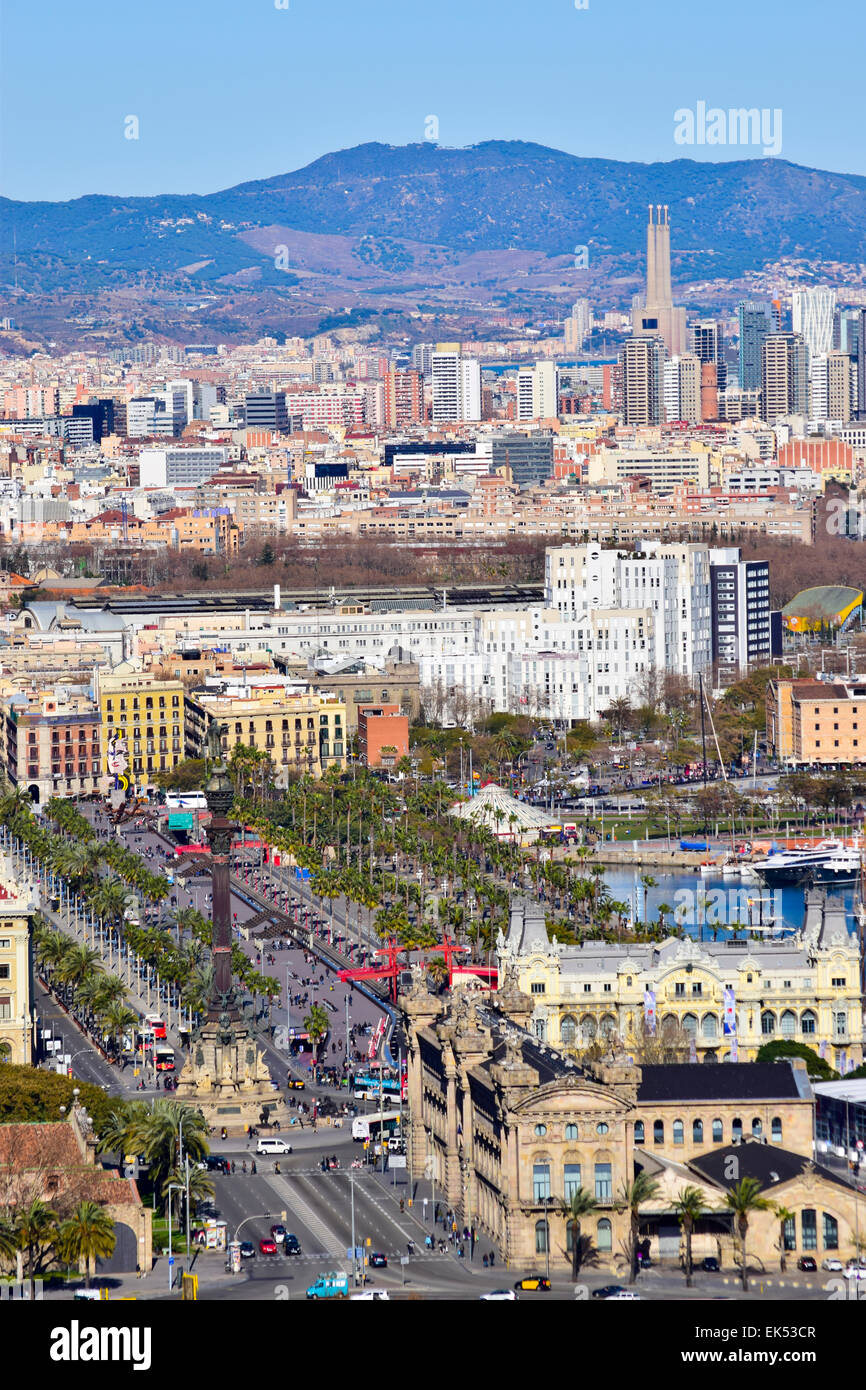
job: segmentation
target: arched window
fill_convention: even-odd
[[[817,1248],[817,1215],[815,1209],[802,1209],[801,1214],[801,1249],[806,1250],[813,1250]]]
[[[703,1144],[703,1122],[699,1119],[695,1119],[693,1122],[693,1129],[692,1142],[696,1144]]]
[[[802,1034],[814,1034],[816,1031],[817,1023],[816,1014],[811,1010],[805,1010],[801,1015],[800,1025]]]
[[[581,1040],[584,1045],[588,1045],[592,1043],[596,1037],[597,1027],[596,1021],[592,1016],[586,1015],[581,1019],[580,1028]]]
[[[546,1220],[538,1220],[535,1225],[535,1249],[537,1254],[546,1254],[548,1249],[548,1224]]]
[[[796,1239],[795,1216],[785,1219],[783,1236],[784,1242],[784,1247],[786,1251],[792,1251],[796,1249]]]
[[[782,1122],[780,1117],[774,1117],[771,1122],[771,1138],[773,1142],[781,1143],[783,1138],[782,1129]]]
[[[712,1122],[712,1141],[715,1143],[723,1143],[723,1121],[719,1118],[715,1118]]]
[[[606,1218],[603,1218],[598,1221],[596,1235],[596,1246],[599,1253],[603,1253],[610,1252],[612,1248],[612,1228],[610,1220]]]
[[[541,1041],[546,1041],[546,1020],[537,1017],[534,1021],[534,1029],[536,1038]]]
[[[569,1123],[565,1125],[564,1136],[566,1140],[577,1140],[578,1136],[578,1126],[574,1123]]]
[[[682,1145],[684,1142],[684,1125],[682,1119],[675,1119],[673,1122],[673,1141],[674,1145]]]
[[[664,1124],[662,1120],[656,1120],[653,1124],[653,1142],[656,1144],[664,1144]]]
[[[684,1015],[682,1019],[682,1028],[687,1037],[691,1038],[695,1038],[697,1034],[698,1020],[694,1014],[689,1013]]]
[[[562,1019],[560,1033],[562,1045],[567,1047],[574,1046],[576,1038],[576,1033],[577,1029],[575,1019],[568,1015]]]
[[[634,1142],[637,1144],[643,1144],[645,1141],[645,1133],[643,1121],[635,1121],[634,1138]]]
[[[601,1021],[600,1030],[603,1037],[608,1038],[614,1038],[617,1034],[617,1028],[616,1019],[610,1015],[605,1015]]]
[[[758,1116],[752,1119],[752,1137],[756,1139],[761,1139],[763,1135],[763,1128],[761,1119]]]
[[[795,1013],[791,1010],[785,1010],[782,1014],[780,1022],[780,1031],[783,1037],[791,1037],[795,1035],[797,1031],[797,1021]]]
[[[732,1120],[731,1132],[732,1134],[732,1141],[736,1142],[742,1140],[743,1134],[743,1128],[742,1121],[739,1117]]]
[[[774,1013],[768,1010],[761,1013],[761,1031],[763,1036],[770,1036],[775,1033],[776,1025],[776,1019]]]
[[[838,1231],[838,1222],[832,1215],[825,1212],[822,1215],[823,1227],[822,1232],[823,1246],[825,1250],[835,1250],[839,1248]]]
[[[712,1014],[706,1014],[702,1020],[702,1034],[705,1039],[714,1039],[718,1037],[718,1020],[716,1016]]]

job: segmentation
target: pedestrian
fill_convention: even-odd
[[[486,1253],[483,1256],[483,1266],[486,1270],[488,1267],[488,1257]]]
[[[491,1249],[489,1256],[489,1267],[493,1269],[494,1261],[494,1253]]]
[[[257,1169],[255,1160],[252,1160],[251,1167],[250,1171],[251,1175],[256,1175]]]

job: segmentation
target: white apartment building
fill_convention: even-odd
[[[575,621],[581,613],[609,609],[651,609],[655,616],[653,663],[657,668],[690,676],[709,671],[712,660],[710,565],[708,547],[699,544],[667,545],[648,540],[638,553],[603,550],[597,545],[552,547],[547,550],[545,569],[545,600],[548,606],[557,608],[563,617]]]
[[[553,418],[558,415],[559,372],[553,361],[537,362],[533,367],[521,367],[517,375],[517,420],[522,421]]]
[[[686,354],[671,359],[663,363],[663,388],[665,421],[686,421],[690,423],[701,423],[701,362],[697,356]]]
[[[829,354],[833,346],[833,328],[836,299],[835,291],[828,287],[813,287],[792,291],[792,331],[804,337],[810,360],[817,356]]]
[[[481,421],[481,374],[479,361],[473,358],[465,357],[458,351],[437,351],[432,354],[432,393],[434,422]]]

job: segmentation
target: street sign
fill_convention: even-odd
[[[409,1265],[409,1256],[400,1256],[400,1265]]]
[[[389,1153],[388,1158],[389,1167],[395,1169],[405,1169],[407,1166],[407,1160],[405,1155],[400,1155]]]

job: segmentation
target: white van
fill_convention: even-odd
[[[264,1155],[272,1154],[281,1155],[290,1154],[293,1152],[291,1144],[279,1137],[259,1137],[256,1150],[257,1154]]]

